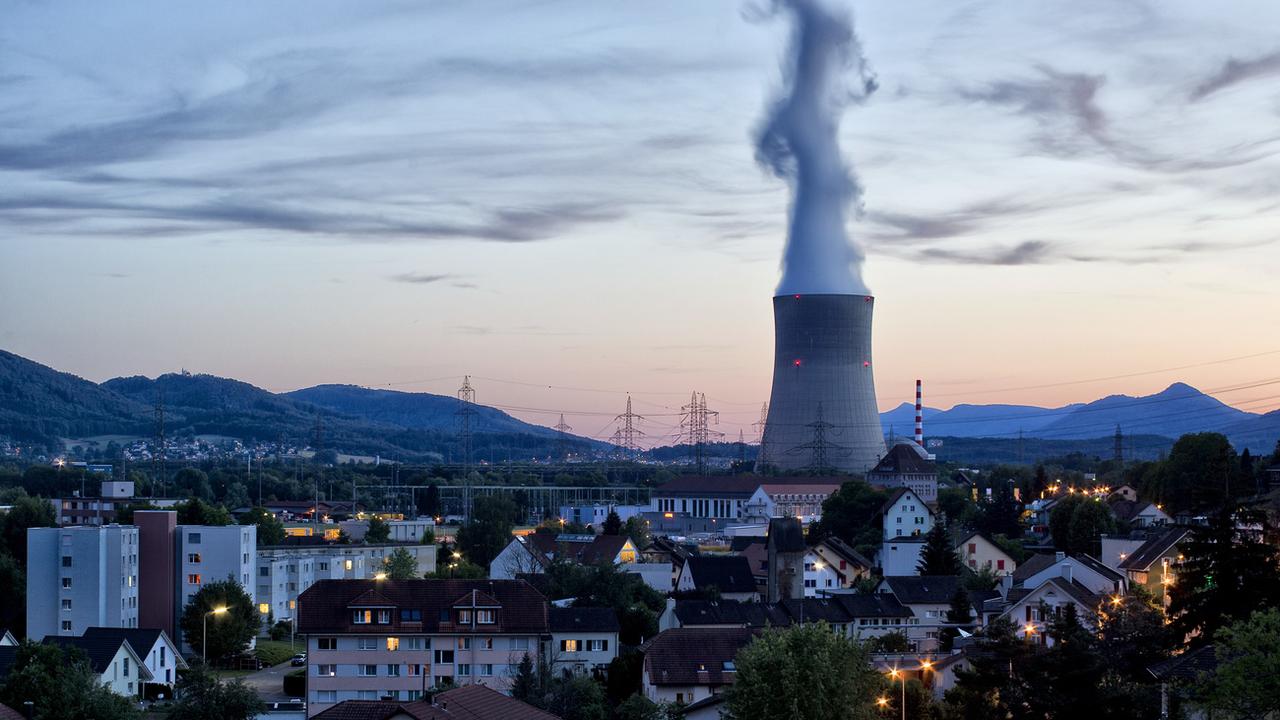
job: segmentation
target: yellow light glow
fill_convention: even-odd
[[[926,670],[932,669],[933,665],[932,661],[926,660],[922,662],[922,668]]]
[[[1034,634],[1036,629],[1034,625],[1029,623],[1024,626],[1024,632],[1029,635]]]
[[[267,603],[259,603],[259,610],[260,614],[267,615],[270,611],[270,605]]]
[[[209,612],[216,615],[228,612],[229,608],[225,606],[222,606],[214,608]]]
[[[881,707],[886,707],[889,702],[888,698],[884,697],[878,697],[877,700],[877,704]]]
[[[379,581],[387,579],[387,574],[384,572],[380,572],[374,575],[374,579]]]
[[[899,673],[898,669],[894,668],[892,669],[891,669],[889,673],[891,677],[895,678],[895,679],[899,677],[900,673]]]

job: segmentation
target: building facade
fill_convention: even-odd
[[[137,529],[131,526],[108,525],[103,527],[78,526],[28,529],[26,614],[28,638],[38,640],[48,637],[78,637],[91,627],[138,628],[139,607],[138,580],[139,545]]]
[[[240,584],[256,606],[256,585],[254,578],[256,559],[256,526],[227,525],[223,526],[177,525],[175,535],[176,568],[174,617],[179,618],[186,607],[205,584],[231,579]],[[175,640],[180,647],[185,646],[181,628],[177,627]]]

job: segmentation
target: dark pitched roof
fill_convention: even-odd
[[[677,600],[673,611],[682,626],[695,625],[733,626],[744,627],[764,627],[769,619],[765,604],[752,602],[746,603],[735,600],[710,601],[706,600]]]
[[[1126,522],[1131,521],[1138,511],[1139,503],[1119,497],[1117,499],[1111,500],[1108,504],[1114,516],[1119,520]]]
[[[147,655],[161,637],[165,637],[170,645],[176,648],[176,644],[167,635],[163,630],[147,628],[120,628],[90,627],[85,630],[84,637],[118,638],[127,641],[139,657],[145,661]],[[181,657],[180,653],[175,653],[180,667],[186,667],[186,663]]]
[[[664,631],[650,641],[645,651],[644,667],[652,685],[698,685],[719,686],[732,683],[736,673],[725,670],[725,663],[733,661],[739,651],[751,641],[757,631],[747,628],[677,628]]]
[[[1093,570],[1101,575],[1114,581],[1121,582],[1127,580],[1126,575],[1111,568],[1092,556],[1084,553],[1072,556],[1071,557],[1081,564]]]
[[[688,557],[698,554],[696,546],[679,543],[666,536],[654,537],[649,546],[644,549],[645,552],[657,552],[669,554],[672,558],[674,564],[678,566],[683,564]]]
[[[761,628],[767,625],[786,626],[802,620],[806,622],[824,620],[832,624],[847,624],[859,618],[910,618],[915,614],[890,594],[847,594],[843,593],[824,598],[787,599],[777,603],[762,603],[727,600],[714,601],[682,600],[676,602],[674,612],[683,627],[691,625]]]
[[[1090,610],[1096,610],[1102,599],[1078,581],[1069,581],[1065,578],[1058,576],[1053,576],[1034,588],[1019,588],[1016,592],[1012,589],[1006,599],[1008,607],[1014,605],[1045,586],[1052,585],[1065,593],[1081,605]]]
[[[873,469],[868,471],[868,475],[926,474],[936,475],[937,471],[936,464],[924,457],[918,447],[912,443],[903,442],[894,445]]]
[[[730,540],[730,551],[736,553],[740,552],[749,546],[755,544],[763,544],[764,538],[756,536],[733,536]]]
[[[1124,570],[1146,571],[1163,556],[1169,552],[1189,534],[1189,529],[1180,527],[1174,527],[1166,530],[1159,535],[1146,541],[1120,563],[1119,567]]]
[[[879,512],[880,516],[886,514],[902,497],[908,493],[912,493],[920,501],[922,508],[932,515],[936,514],[932,508],[910,489],[905,487],[899,487],[891,494],[889,498],[881,507]]]
[[[95,673],[102,674],[110,668],[112,661],[123,645],[129,646],[136,656],[140,654],[124,639],[119,637],[101,636],[64,637],[50,636],[43,640],[43,644],[57,645],[63,648],[79,648],[88,658],[90,667]],[[142,680],[150,679],[151,674],[144,665],[139,668],[139,675]]]
[[[1015,583],[1024,581],[1028,578],[1045,570],[1052,566],[1058,561],[1056,555],[1040,553],[1031,556],[1022,563],[1018,565],[1012,574],[1012,577]]]
[[[24,715],[18,711],[11,708],[5,705],[0,704],[0,720],[24,720]]]
[[[1216,672],[1218,662],[1214,645],[1206,645],[1148,667],[1148,672],[1156,679],[1162,681],[1172,680],[1197,681],[1202,674]]]
[[[620,627],[616,612],[612,608],[602,607],[549,607],[549,622],[551,632],[570,632],[574,631],[589,632],[618,632]]]
[[[583,542],[578,535],[552,535],[548,533],[533,533],[525,538],[528,547],[541,553],[540,562],[545,565],[549,559],[561,558],[588,565],[604,562],[612,562],[629,539],[626,535],[615,536],[599,535]]]
[[[838,537],[831,536],[824,539],[820,544],[824,545],[846,562],[866,568],[874,567],[873,563],[864,556]]]
[[[749,593],[757,590],[753,573],[747,558],[740,556],[698,556],[687,559],[685,571],[690,573],[695,587],[699,589],[715,586],[723,593]]]
[[[675,708],[675,713],[679,715],[686,715],[708,708],[717,706],[723,703],[725,699],[723,693],[715,693],[707,696],[690,704]]]
[[[412,702],[347,700],[337,704],[314,716],[315,720],[388,720],[399,715],[404,715],[417,720],[560,720],[556,716],[478,684],[473,684],[438,693],[432,701],[416,701]]]
[[[779,552],[804,552],[807,548],[804,536],[803,528],[798,518],[772,518],[769,522],[766,547],[773,547]]]
[[[903,604],[932,603],[949,603],[960,582],[959,576],[888,576],[883,579],[894,596]]]
[[[762,543],[757,542],[749,545],[737,554],[747,559],[753,575],[758,579],[767,578],[768,570],[768,554],[766,546]]]
[[[436,632],[455,630],[450,622],[440,622],[440,610],[450,610],[460,598],[470,598],[472,591],[477,591],[477,599],[491,598],[501,605],[496,624],[486,629],[492,632],[547,633],[548,627],[547,599],[527,582],[522,580],[415,579],[409,580],[340,580],[319,580],[300,595],[297,628],[300,633],[326,632],[341,633]],[[352,601],[376,586],[382,598],[396,608],[421,610],[422,622],[402,623],[397,612],[391,613],[392,624],[352,624]]]

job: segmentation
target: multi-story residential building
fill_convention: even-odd
[[[819,542],[812,550],[818,560],[835,572],[838,588],[851,588],[858,580],[871,574],[873,563],[846,543],[835,536],[831,536]]]
[[[1144,543],[1124,559],[1119,566],[1119,570],[1126,573],[1131,585],[1141,585],[1166,607],[1168,606],[1167,587],[1175,582],[1177,573],[1184,559],[1179,546],[1184,543],[1190,533],[1190,529],[1183,527],[1172,527]]]
[[[608,665],[618,656],[618,638],[620,626],[616,613],[612,608],[592,607],[549,607],[549,618],[551,640],[548,652],[552,671],[576,674],[590,674],[601,678],[607,673]]]
[[[653,491],[646,516],[653,532],[679,533],[724,531],[726,524],[742,522],[765,522],[772,517],[801,516],[807,521],[820,516],[822,502],[841,487],[842,479],[835,477],[771,477],[766,479],[750,476],[690,476],[677,477]]]
[[[390,543],[371,545],[293,545],[261,547],[257,550],[255,579],[259,613],[276,621],[292,621],[296,616],[296,603],[299,595],[317,581],[328,579],[371,579],[380,572],[386,559],[398,548],[404,548],[417,562],[417,574],[421,576],[435,571],[437,547],[433,545],[405,545]]]
[[[882,506],[881,513],[883,520],[883,539],[879,560],[883,576],[915,574],[923,544],[923,538],[932,528],[935,521],[935,514],[931,507],[917,494],[909,488],[898,488]]]
[[[876,588],[876,593],[891,595],[902,605],[909,609],[914,617],[911,627],[906,629],[906,637],[916,652],[932,652],[937,648],[941,627],[950,608],[951,600],[960,584],[959,576],[929,576],[910,575],[906,576],[885,576]]]
[[[55,528],[28,528],[27,575],[27,636],[38,640],[48,636],[79,637],[89,626],[137,628],[139,615],[138,576],[139,550],[138,530],[131,526],[108,525],[103,527],[78,526]]]
[[[603,562],[619,565],[636,563],[640,558],[640,553],[632,541],[626,536],[557,534],[538,532],[516,537],[490,562],[489,577],[496,579],[513,579],[522,574],[534,574],[543,572],[553,560],[562,559],[585,565],[592,565]]]
[[[523,580],[320,580],[303,592],[298,601],[298,631],[307,636],[308,716],[312,716],[341,701],[352,699],[420,699],[426,690],[448,682],[460,685],[482,684],[499,691],[508,691],[515,667],[526,654],[537,655],[550,635],[547,600]]]
[[[176,575],[174,618],[180,618],[183,610],[205,584],[230,579],[240,584],[256,605],[256,586],[254,578],[256,562],[256,525],[205,526],[191,525],[177,525],[175,533]],[[186,645],[179,626],[176,639],[180,646]]]
[[[886,488],[904,488],[909,489],[926,502],[933,503],[937,501],[938,485],[938,471],[936,465],[922,447],[913,442],[908,441],[895,444],[873,469],[869,470],[866,475],[867,482],[875,486]]]
[[[642,680],[642,693],[652,701],[689,705],[718,694],[735,680],[736,674],[735,658],[738,652],[749,643],[759,630],[748,628],[690,628],[680,627],[661,632],[649,644],[644,657]]]

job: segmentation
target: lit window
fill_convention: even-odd
[[[471,622],[471,618],[472,614],[470,610],[459,610],[459,623],[464,624],[468,624]]]
[[[260,614],[267,615],[270,611],[270,607],[269,603],[260,603],[258,607]]]
[[[344,561],[345,569],[349,571],[353,569],[353,564],[352,560],[349,559]]]
[[[566,639],[561,641],[561,652],[578,652],[580,641],[575,639]]]
[[[202,559],[200,553],[188,553],[188,562],[193,563],[201,563]]]
[[[395,651],[399,649],[400,645],[400,639],[397,637],[386,637],[386,646],[387,650],[391,651]]]
[[[201,584],[202,580],[201,575],[197,573],[187,575],[187,583],[190,584],[197,585]]]
[[[353,624],[369,624],[372,620],[372,610],[353,610]]]

